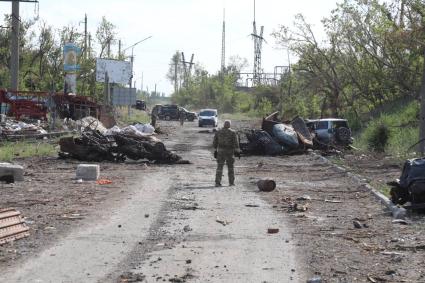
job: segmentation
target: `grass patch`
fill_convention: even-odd
[[[417,156],[416,149],[415,147],[409,148],[419,140],[419,130],[418,126],[419,108],[419,104],[415,101],[390,113],[384,113],[378,118],[369,122],[366,127],[359,136],[355,138],[354,146],[363,150],[373,150],[370,145],[370,141],[374,138],[380,127],[384,126],[389,129],[389,135],[384,150],[395,157],[403,159]]]
[[[391,188],[387,185],[382,183],[374,182],[373,183],[372,181],[371,186],[384,195],[389,198],[391,197],[390,192]]]
[[[150,122],[150,116],[147,112],[132,108],[131,110],[131,114],[129,117],[127,107],[121,107],[116,109],[119,123],[127,125],[137,123],[141,123],[145,124]]]
[[[37,142],[19,141],[17,142],[7,142],[0,145],[0,161],[4,161],[9,162],[16,158],[21,158],[39,156],[53,156],[58,152],[54,145],[49,143],[43,142]]]

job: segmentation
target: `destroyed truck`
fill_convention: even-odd
[[[307,126],[314,137],[315,146],[319,147],[333,144],[340,145],[348,145],[353,143],[353,139],[352,137],[351,130],[346,119],[330,118],[324,119],[308,119],[305,121]]]
[[[411,159],[406,161],[404,165],[400,178],[387,184],[391,187],[390,193],[392,202],[398,205],[403,205],[409,202],[413,205],[419,208],[425,208],[425,158],[420,158],[416,159]]]

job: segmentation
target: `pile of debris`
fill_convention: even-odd
[[[61,138],[59,142],[60,148],[59,156],[63,158],[73,158],[82,161],[92,161],[99,162],[103,161],[122,162],[127,159],[136,160],[146,159],[159,164],[188,164],[188,160],[182,160],[182,157],[167,150],[164,144],[157,138],[153,134],[154,130],[152,126],[140,124],[131,125],[121,129],[115,126],[110,129],[106,129],[97,119],[92,118],[79,137],[67,137]]]
[[[20,121],[15,120],[6,118],[3,114],[1,118],[0,128],[0,132],[3,137],[11,136],[16,135],[28,135],[47,134],[47,132],[41,125],[40,121],[37,122],[39,123],[27,123]]]
[[[248,154],[271,155],[271,156],[283,154],[292,154],[304,152],[309,148],[313,148],[313,138],[303,119],[299,117],[294,118],[291,122],[287,122],[285,123],[277,119],[278,112],[276,112],[263,119],[261,130],[252,130],[246,133],[247,143],[241,143],[241,149],[243,153]]]

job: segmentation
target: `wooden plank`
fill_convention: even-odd
[[[0,245],[29,236],[29,229],[24,222],[20,212],[12,208],[5,209],[0,209]]]

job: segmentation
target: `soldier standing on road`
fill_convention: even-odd
[[[240,151],[238,137],[235,131],[230,128],[231,124],[230,120],[226,120],[224,123],[223,128],[218,131],[217,132],[214,137],[213,145],[215,150],[214,152],[214,156],[217,160],[217,166],[215,182],[215,187],[220,187],[223,173],[223,168],[225,163],[227,163],[228,170],[229,186],[235,186],[234,182],[235,178],[234,173],[234,156],[240,157]]]
[[[183,126],[184,122],[186,118],[186,117],[185,113],[183,109],[180,109],[179,112],[179,117],[180,125]]]
[[[156,123],[157,117],[156,112],[155,114],[152,110],[151,115],[151,124],[154,129],[156,127]]]

